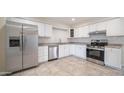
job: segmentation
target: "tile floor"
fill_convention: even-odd
[[[89,62],[85,60],[80,59],[72,56],[64,58],[61,59],[48,62],[43,63],[41,64],[37,67],[29,69],[19,72],[12,74],[12,76],[118,76],[123,75],[122,71],[118,70],[108,67],[95,64],[96,63]]]

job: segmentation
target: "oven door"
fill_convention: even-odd
[[[104,50],[100,50],[90,49],[87,48],[87,58],[91,58],[97,60],[105,62],[104,61]]]

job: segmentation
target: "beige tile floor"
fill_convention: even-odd
[[[61,59],[48,62],[43,63],[41,64],[37,67],[26,70],[12,74],[12,76],[116,76],[123,75],[122,71],[118,70],[108,67],[95,64],[96,63],[89,62],[85,60],[80,59],[72,56],[64,58]]]

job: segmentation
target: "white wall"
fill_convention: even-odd
[[[52,36],[53,37],[47,38],[39,38],[39,43],[58,43],[61,38],[62,43],[63,42],[68,42],[68,39],[67,39],[69,36],[69,32],[67,30],[57,29],[53,29]]]

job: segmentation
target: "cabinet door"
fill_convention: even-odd
[[[79,45],[75,45],[75,56],[79,57],[80,53],[80,49]]]
[[[96,24],[97,26],[96,27],[97,31],[100,31],[108,29],[107,28],[107,22],[101,22]]]
[[[105,65],[106,65],[117,68],[121,69],[121,49],[111,48],[105,48]]]
[[[85,26],[84,28],[83,26],[83,37],[89,37],[89,26]]]
[[[80,51],[80,57],[84,59],[86,59],[86,46],[84,45],[83,44],[80,48],[81,53]]]
[[[69,56],[69,51],[70,53],[69,49],[69,45],[65,45],[65,56]]]
[[[41,63],[47,61],[48,61],[48,46],[40,46],[38,49],[38,62]]]
[[[38,35],[43,37],[44,35],[45,37],[45,30],[44,25],[45,24],[41,23],[39,24],[38,25]]]
[[[80,29],[76,28],[74,30],[74,37],[79,37],[79,30]]]
[[[38,55],[41,56],[47,56],[48,54],[48,46],[40,46],[38,49]]]
[[[120,49],[114,49],[113,47],[112,51],[112,55],[111,53],[112,57],[112,62],[113,60],[112,66],[118,68],[122,69],[121,68],[121,53]]]
[[[112,52],[111,48],[105,48],[105,65],[110,66],[111,66],[111,64],[112,56],[110,56]]]
[[[76,56],[82,58],[82,59],[86,59],[86,46],[84,45],[77,45],[76,52]]]
[[[63,45],[59,45],[59,58],[60,58],[64,57],[65,53],[64,55],[64,46]]]
[[[75,55],[75,45],[70,45],[70,55]]]
[[[121,36],[121,35],[124,35],[124,34],[122,34],[122,31],[121,31],[121,22],[120,19],[113,19],[113,20],[108,21],[108,25],[107,25],[107,36]],[[124,33],[124,32],[123,33]]]
[[[42,56],[38,57],[38,63],[47,62],[48,60],[48,56]]]
[[[52,35],[52,25],[45,24],[45,36],[47,37],[51,37]]]
[[[48,46],[44,46],[44,56],[48,56]]]
[[[92,32],[97,30],[97,24],[93,24],[89,26],[89,32]]]

